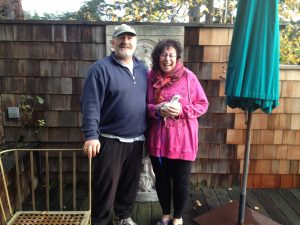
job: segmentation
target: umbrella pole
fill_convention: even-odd
[[[243,171],[242,186],[240,195],[239,208],[238,221],[238,225],[240,225],[244,224],[245,209],[246,201],[246,196],[247,180],[249,167],[250,149],[251,128],[252,117],[252,113],[250,112],[248,112],[247,124],[246,137],[246,143],[244,157],[244,164]]]

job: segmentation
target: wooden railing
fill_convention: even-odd
[[[79,221],[75,224],[86,224],[90,223],[91,196],[91,160],[84,156],[81,149],[12,149],[0,151],[0,170],[1,174],[0,187],[0,208],[2,217],[0,224],[51,224],[47,215],[51,215],[55,220],[55,224],[60,224],[59,222],[63,222],[62,224],[74,224],[74,218]],[[79,179],[78,174],[85,175],[80,177],[85,180],[86,184],[86,194],[84,197],[88,202],[84,211],[79,211],[80,206],[82,208],[83,200],[78,207],[77,195],[78,189],[77,185]],[[56,185],[58,192],[58,202],[55,203],[54,210],[50,207],[57,195],[50,196],[50,192],[53,191],[54,182],[56,175],[58,178],[58,184]],[[72,193],[72,209],[65,210],[64,194],[70,195],[70,190]],[[72,188],[65,190],[66,182],[71,183]],[[30,188],[25,191],[29,183]],[[37,190],[43,190],[42,194]],[[86,171],[83,170],[86,165]]]

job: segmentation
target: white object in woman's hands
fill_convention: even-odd
[[[173,118],[179,115],[179,114],[181,110],[181,105],[179,101],[180,98],[182,98],[178,95],[174,95],[170,101],[164,104],[163,105],[162,107],[165,112],[164,114],[167,115],[164,118],[164,120],[165,122],[167,117],[171,117]]]

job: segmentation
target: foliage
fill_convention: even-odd
[[[145,0],[141,1],[133,0],[126,0],[128,1],[120,0],[109,1],[103,0],[89,0],[83,5],[78,12],[64,14],[59,16],[60,19],[69,20],[100,21],[129,22],[196,22],[200,22],[200,21],[208,23],[210,22],[219,23],[233,22],[234,15],[236,8],[237,0],[232,0],[220,1],[224,4],[219,4],[218,10],[214,10],[214,1],[210,0]]]
[[[169,22],[175,22],[174,17],[175,13],[180,9],[181,5],[172,4],[175,1],[157,0],[146,0],[142,1],[130,0],[126,1],[120,0],[111,1],[101,0],[89,0],[83,5],[78,12],[71,13],[67,13],[60,18],[67,19],[75,20],[94,21],[107,21],[122,22],[127,21],[146,22],[158,22],[162,21]]]
[[[64,14],[60,15],[45,13],[41,16],[36,12],[32,15],[28,12],[24,11],[24,18],[27,20],[55,20],[60,20],[62,19]]]
[[[24,127],[30,127],[34,128],[33,138],[36,139],[38,138],[39,130],[40,128],[45,126],[45,121],[43,118],[39,118],[38,116],[34,114],[38,105],[43,105],[45,101],[42,97],[38,96],[25,95],[21,95],[19,107],[21,112],[21,122]],[[21,136],[18,141],[20,142],[24,141],[24,137],[22,136]]]
[[[300,24],[292,23],[288,25],[281,31],[281,37],[280,56],[280,60],[281,64],[288,64],[288,65],[292,64],[296,64],[300,65]]]
[[[300,1],[298,0],[279,0],[279,7],[278,12],[279,10],[279,16],[281,21],[293,21],[296,16],[298,16],[298,21],[300,18]],[[295,20],[294,22],[296,22]]]
[[[209,23],[226,23],[233,24],[236,14],[237,0],[145,0],[141,1],[133,0],[114,0],[110,1],[104,0],[89,0],[76,12],[68,12],[60,15],[46,14],[40,17],[36,13],[32,16],[25,12],[25,19],[53,19],[68,20],[91,21],[135,22],[183,22],[198,23],[202,22]],[[279,13],[280,23],[290,24],[281,33],[281,64],[299,64],[299,26],[294,19],[299,18],[300,0],[279,0]]]
[[[300,65],[300,8],[300,0],[279,0],[279,16],[281,23],[288,23],[281,31],[280,42],[280,60],[281,64],[296,64]],[[297,19],[299,21],[293,21]]]
[[[102,21],[125,22],[195,22],[218,23],[225,23],[229,22],[232,23],[235,15],[237,0],[177,0],[145,0],[141,1],[133,0],[115,0],[111,1],[103,0],[91,0],[86,2],[77,12],[67,12],[59,15],[47,14],[40,16],[36,13],[31,16],[28,12],[24,12],[25,19],[49,19],[89,21]],[[220,2],[215,10],[214,6],[214,2]]]

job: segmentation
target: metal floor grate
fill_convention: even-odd
[[[16,225],[25,225],[23,224],[30,225],[80,225],[84,217],[84,214],[20,214],[15,220],[13,224]]]

